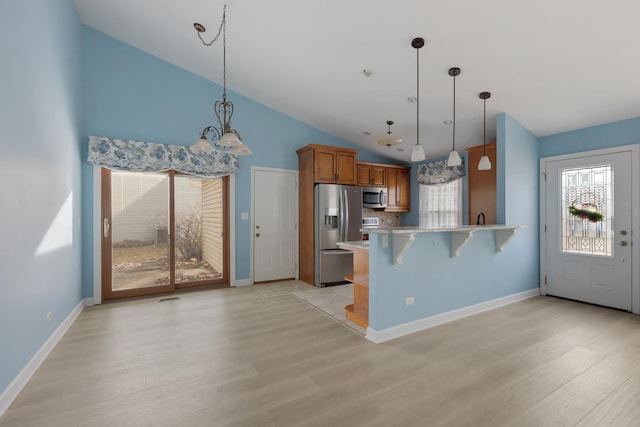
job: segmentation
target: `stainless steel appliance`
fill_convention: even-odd
[[[363,240],[360,231],[362,223],[362,188],[353,186],[326,184],[317,184],[314,188],[314,200],[315,212],[314,216],[315,228],[315,285],[321,287],[332,284],[347,283],[344,278],[353,274],[353,257],[352,252],[337,248],[337,242]]]
[[[387,208],[387,188],[367,187],[363,187],[362,197],[363,201],[363,207],[368,208]]]

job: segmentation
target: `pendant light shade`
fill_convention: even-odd
[[[230,151],[231,154],[240,155],[248,155],[252,154],[252,150],[246,145],[242,144],[237,146],[232,147]]]
[[[492,166],[490,160],[487,155],[483,155],[480,160],[478,166],[478,170],[491,170]]]
[[[205,136],[201,136],[191,147],[191,150],[197,152],[213,152],[214,150],[213,146],[212,145],[209,140]]]
[[[447,163],[449,167],[460,166],[461,164],[461,159],[459,155],[455,149],[455,139],[456,117],[456,78],[461,72],[460,68],[454,67],[449,69],[448,74],[453,77],[453,120],[452,124],[453,128],[452,147],[452,151],[450,153]]]
[[[491,92],[483,92],[479,94],[479,98],[483,100],[484,107],[483,124],[483,155],[480,160],[478,166],[478,170],[491,170],[492,166],[490,160],[486,154],[486,100],[491,97]]]
[[[419,132],[420,128],[419,121],[419,74],[419,50],[424,46],[425,42],[423,38],[417,37],[412,40],[411,46],[416,49],[416,66],[417,64],[416,71],[416,143],[413,147],[411,155],[411,161],[414,162],[424,161],[426,157],[423,147],[420,144]]]
[[[426,156],[423,147],[419,144],[415,144],[413,147],[411,155],[411,161],[413,162],[417,162],[425,160]]]

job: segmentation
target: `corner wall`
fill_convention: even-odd
[[[17,377],[63,322],[82,303],[80,229],[81,225],[80,140],[81,104],[81,25],[72,0],[31,0],[27,1],[4,1],[0,3],[0,50],[2,57],[0,112],[2,123],[0,130],[0,201],[0,341],[0,416],[4,406],[21,387],[16,385]],[[51,313],[51,321],[47,320],[47,313]]]

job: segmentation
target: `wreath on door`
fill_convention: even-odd
[[[592,203],[584,203],[576,206],[576,201],[574,200],[568,209],[570,215],[596,223],[601,221],[605,218],[602,213],[598,212],[598,206]]]

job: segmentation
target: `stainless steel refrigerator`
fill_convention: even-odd
[[[315,225],[315,276],[314,285],[321,287],[334,284],[347,283],[343,277],[353,275],[353,253],[337,248],[337,242],[362,240],[360,230],[362,226],[362,191],[360,187],[330,184],[318,184],[314,187]]]

